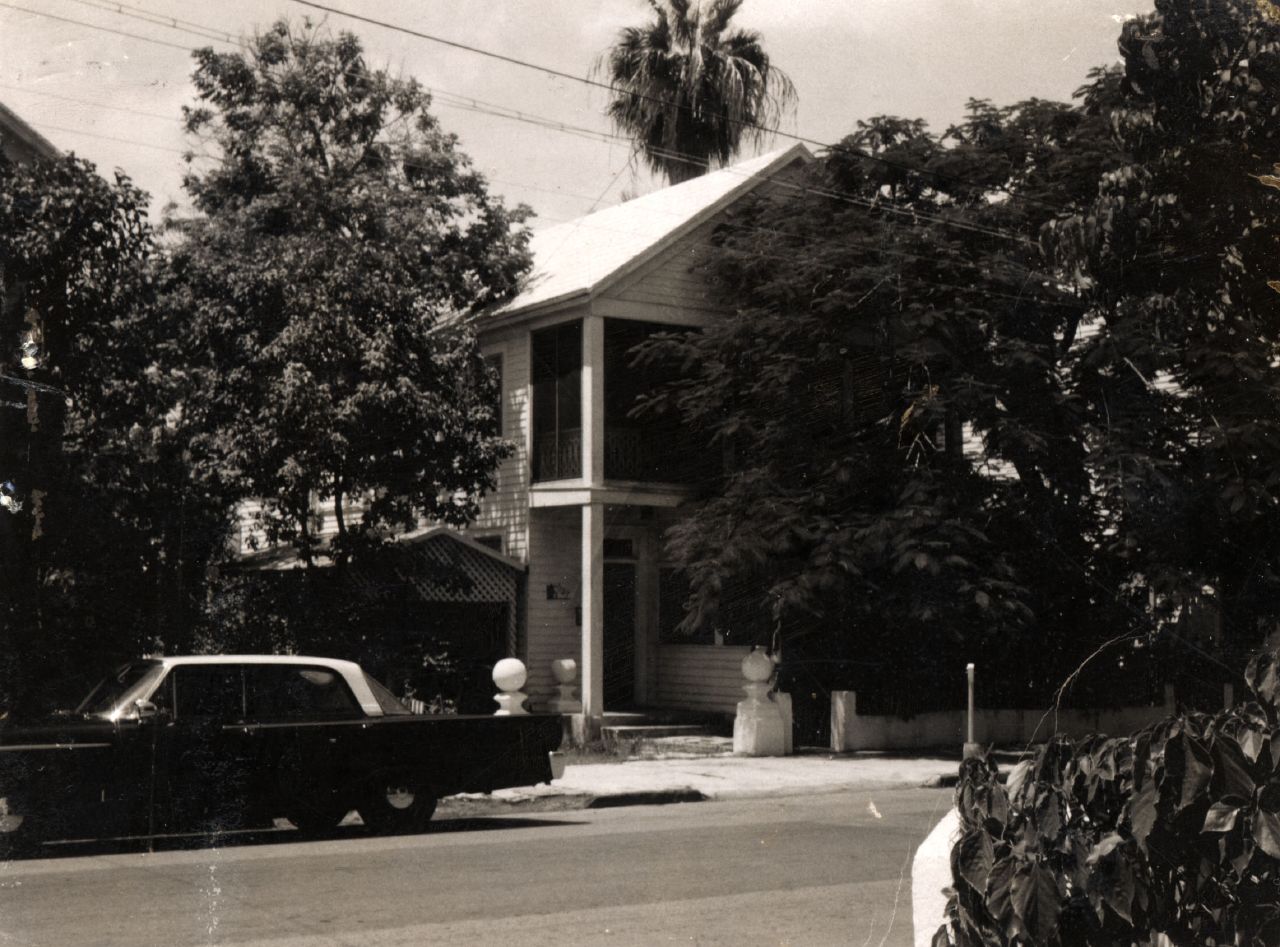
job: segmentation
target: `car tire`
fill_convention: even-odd
[[[436,808],[437,799],[422,779],[404,774],[392,774],[376,780],[371,784],[359,809],[362,821],[373,832],[386,835],[419,833],[425,830]]]

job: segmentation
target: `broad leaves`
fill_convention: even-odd
[[[1056,929],[1059,915],[1062,909],[1061,894],[1055,873],[1039,862],[1032,862],[1021,867],[1015,874],[1012,882],[1011,901],[1022,930],[1034,943],[1048,943]]]
[[[952,929],[958,943],[993,945],[1016,942],[1032,945],[1146,943],[1153,932],[1166,932],[1175,943],[1237,943],[1262,947],[1280,910],[1280,775],[1273,764],[1271,719],[1256,703],[1244,703],[1217,716],[1192,715],[1166,720],[1125,739],[1088,738],[1077,743],[1058,737],[1014,768],[1005,793],[987,761],[966,761],[956,798],[966,830],[953,851]],[[1252,679],[1263,686],[1265,674]]]

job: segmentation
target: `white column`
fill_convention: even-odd
[[[581,636],[582,648],[582,689],[581,698],[584,715],[590,720],[599,720],[603,714],[604,589],[603,566],[604,510],[603,503],[593,502],[582,505],[581,598],[582,620]]]
[[[582,476],[587,485],[600,486],[604,480],[605,433],[604,384],[604,317],[589,315],[583,319],[581,388],[582,392]]]

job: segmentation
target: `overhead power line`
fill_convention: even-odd
[[[556,75],[581,81],[604,88],[611,88],[606,84],[588,78],[553,70],[548,70],[531,63],[463,44],[400,27],[370,18],[348,13],[304,0],[294,0],[300,3],[394,30],[464,49]],[[204,39],[212,39],[232,45],[240,45],[230,40],[220,38],[230,35],[222,31],[189,21],[167,18],[157,15],[145,17],[126,11],[141,9],[109,0],[82,0],[90,5],[107,4],[103,8],[122,16],[135,18]],[[529,115],[518,110],[492,103],[483,103],[494,111],[487,111],[475,104],[470,110],[550,128],[565,133],[598,140],[614,140],[633,144],[630,138],[614,133],[600,131],[573,126],[550,119]],[[958,221],[934,218],[945,225],[956,229],[979,233],[1026,245],[1032,243],[1027,238],[1006,232]],[[871,203],[862,198],[834,189],[826,189],[827,196],[838,200],[845,199],[858,206],[884,208],[889,205]],[[177,48],[183,48],[167,42],[111,29],[80,21],[69,21],[90,28],[132,37],[144,41]],[[818,141],[756,125],[760,130],[769,131],[826,149],[853,151],[843,146],[828,145]],[[463,100],[464,104],[444,102],[440,104],[460,108],[468,108],[468,103],[477,103],[481,101],[442,90],[434,90],[424,86],[427,91]],[[851,152],[889,166],[900,167],[913,173],[928,175],[933,173],[900,165],[878,156],[859,152]],[[676,160],[686,160],[700,165],[704,163],[701,159],[684,152],[666,151],[665,155]],[[925,220],[916,212],[905,212],[898,207],[888,211]],[[196,32],[192,28],[179,24],[188,24],[206,32]],[[37,15],[48,16],[41,11],[28,11]],[[1023,196],[1028,202],[1045,204]],[[0,0],[0,7],[11,5]],[[156,149],[161,146],[145,145]],[[208,36],[209,32],[219,36]],[[1064,208],[1054,207],[1059,210]]]
[[[169,28],[181,29],[185,32],[193,32],[214,40],[239,45],[238,41],[227,31],[178,18],[165,15],[113,0],[69,0],[81,5],[135,18]]]
[[[15,5],[7,2],[0,2],[1,7],[75,25],[81,26],[162,46],[183,51],[187,54],[191,51],[190,47],[162,40],[87,22]]]
[[[491,59],[614,93],[619,91],[610,83],[536,63],[513,56],[428,33],[310,0],[292,0],[298,4]],[[832,144],[750,120],[735,118],[725,115],[726,121],[767,134],[783,137],[827,151],[840,152],[913,174],[942,181],[978,186],[975,182],[906,165],[878,155],[840,143]],[[666,107],[674,104],[688,112],[692,107],[649,94],[627,90],[626,95]],[[1064,210],[1063,206],[1021,195],[1022,200],[1058,211]],[[1006,188],[996,187],[1000,192],[1011,193]]]

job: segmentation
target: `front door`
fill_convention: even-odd
[[[636,661],[636,566],[631,563],[604,563],[604,705],[606,710],[627,708],[634,702]]]

